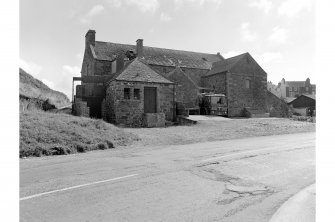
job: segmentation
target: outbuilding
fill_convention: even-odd
[[[175,111],[174,106],[175,96],[174,92],[175,88],[175,84],[161,76],[149,67],[145,62],[138,58],[127,62],[124,67],[109,80],[106,87],[106,96],[102,103],[102,109],[103,117],[106,121],[120,125],[130,126],[161,127],[165,126],[165,121],[173,121],[175,117]]]
[[[315,95],[300,95],[295,99],[288,103],[292,108],[294,112],[301,114],[299,115],[308,116],[315,116],[315,110],[316,102]]]

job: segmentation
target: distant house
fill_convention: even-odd
[[[316,93],[316,85],[310,83],[310,79],[308,78],[307,77],[306,81],[287,81],[283,78],[279,84],[278,85],[279,90],[280,92],[280,96],[283,98],[292,97],[296,97],[300,95],[315,95]]]
[[[154,126],[163,124],[162,119],[169,121],[175,121],[177,108],[182,107],[188,110],[196,112],[199,108],[198,96],[204,91],[223,94],[228,97],[228,116],[239,116],[243,108],[265,112],[267,74],[248,53],[226,59],[218,53],[213,54],[143,46],[143,39],[138,39],[134,45],[95,41],[95,30],[89,30],[85,36],[85,51],[81,71],[81,77],[74,77],[73,80],[82,82],[76,88],[75,96],[73,96],[73,106],[74,114],[100,118],[116,124]]]
[[[300,95],[295,99],[289,102],[288,105],[290,105],[293,109],[294,112],[299,113],[299,114],[304,116],[315,115],[315,111],[316,103],[315,95]]]
[[[282,97],[281,94],[282,96],[281,90],[279,86],[274,84],[270,81],[268,81],[267,84],[267,88],[269,92],[270,92],[279,98],[283,98]]]

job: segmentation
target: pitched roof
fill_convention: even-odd
[[[145,61],[148,64],[167,66],[177,66],[190,68],[207,69],[211,69],[212,63],[220,61],[223,59],[220,55],[214,54],[203,53],[186,51],[169,49],[159,48],[153,47],[143,46],[143,53]],[[136,51],[136,45],[121,44],[117,43],[106,42],[96,41],[93,48],[97,59],[101,60],[105,60],[112,61],[117,54],[124,53],[129,50],[132,51]]]
[[[295,97],[285,97],[284,99],[286,103],[289,103],[295,100],[297,98]]]
[[[208,76],[223,72],[228,71],[233,68],[238,61],[239,61],[247,55],[249,53],[245,53],[229,58],[225,59],[222,61],[217,62],[213,63],[213,67],[212,68],[205,76]]]
[[[189,81],[197,88],[199,88],[195,82],[179,67],[176,67],[176,68],[169,73],[168,73],[166,77],[170,80],[174,82],[177,80],[178,80],[179,76],[182,75]]]
[[[290,105],[291,104],[301,97],[307,97],[311,99],[316,100],[315,95],[303,94],[295,98],[289,102],[286,102]]]
[[[125,65],[123,69],[111,78],[114,80],[128,81],[143,82],[158,83],[162,83],[173,84],[172,82],[166,79],[153,70],[147,65],[144,63],[138,58],[136,58]]]
[[[314,95],[306,94],[304,94],[302,95],[310,98],[316,100],[316,96]]]

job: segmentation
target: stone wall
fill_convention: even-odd
[[[227,87],[228,105],[228,116],[240,116],[241,111],[245,107],[252,110],[261,110],[266,112],[266,94],[267,90],[266,88],[267,84],[267,80],[266,76],[256,76],[252,74],[231,73],[227,73],[227,79],[228,83]],[[246,86],[246,80],[250,80],[250,86],[248,89]]]
[[[173,85],[169,84],[160,84],[136,82],[112,81],[107,88],[105,105],[106,109],[105,118],[108,122],[110,122],[127,126],[136,126],[140,127],[145,125],[144,116],[144,87],[157,87],[157,113],[164,113],[166,120],[172,121],[174,116],[173,101]],[[124,99],[124,88],[130,88],[130,99]],[[140,89],[140,98],[138,99],[134,98],[134,89]]]
[[[221,94],[225,94],[226,96],[226,74],[224,73],[220,73],[206,77],[202,77],[203,87],[212,89],[214,93]]]
[[[177,104],[181,104],[185,108],[199,108],[198,100],[198,96],[199,90],[197,86],[181,69],[178,68],[173,71],[174,72],[169,74],[168,79],[173,82],[177,84],[175,90],[176,95],[175,100]]]
[[[87,102],[80,100],[82,99],[76,98],[75,99],[75,103],[73,105],[73,114],[77,116],[81,116],[88,117],[90,116],[90,110],[88,106],[87,107]]]
[[[112,62],[110,61],[105,61],[97,60],[95,61],[94,74],[97,75],[111,75],[112,73],[112,69],[111,71],[112,66]]]
[[[90,48],[85,48],[84,57],[82,65],[81,74],[82,76],[93,75],[94,75],[95,60],[94,59]]]
[[[163,113],[145,113],[144,116],[144,126],[149,127],[164,127],[165,125],[165,114]]]
[[[266,94],[266,112],[270,113],[270,117],[289,117],[293,114],[292,113],[289,107],[286,102],[282,99],[279,98],[273,94],[269,91]]]

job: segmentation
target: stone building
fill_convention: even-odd
[[[299,96],[287,104],[290,105],[293,110],[293,112],[298,113],[303,116],[315,116],[316,100],[316,99],[315,95],[301,95]]]
[[[177,110],[181,110],[194,111],[199,111],[199,107],[198,96],[200,88],[199,87],[180,67],[177,67],[165,76],[171,81],[176,83],[176,97],[175,102],[176,100],[176,106]]]
[[[218,93],[226,94],[228,98],[229,116],[238,116],[241,110],[246,107],[261,112],[265,112],[264,106],[266,87],[267,75],[251,56],[247,53],[225,60],[219,53],[214,54],[177,50],[143,46],[143,39],[138,39],[135,45],[96,41],[94,30],[89,30],[85,37],[85,51],[81,71],[81,77],[74,77],[74,81],[81,81],[81,85],[76,86],[76,94],[73,98],[74,102],[74,113],[78,115],[86,115],[98,118],[103,118],[110,122],[129,125],[139,122],[147,124],[148,119],[155,120],[159,126],[159,120],[164,117],[168,121],[174,121],[177,105],[190,110],[199,110],[198,95],[205,89]],[[152,102],[156,108],[148,112],[145,103],[154,99],[157,102]],[[151,99],[145,100],[146,94]],[[155,115],[146,113],[156,113]]]
[[[128,62],[122,70],[111,77],[106,84],[106,95],[102,103],[102,111],[103,119],[109,122],[131,126],[146,126],[150,127],[159,126],[165,126],[165,120],[172,122],[175,118],[174,107],[174,93],[175,87],[173,83],[155,72],[138,58],[136,58]]]
[[[203,85],[208,88],[211,88],[214,93],[221,93],[226,95],[228,99],[228,116],[239,116],[243,108],[247,108],[252,113],[266,113],[267,73],[259,66],[249,53],[245,53],[243,54],[214,63],[212,69],[207,74],[202,77]]]

